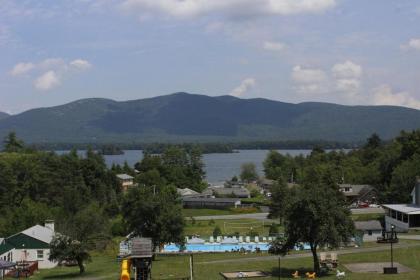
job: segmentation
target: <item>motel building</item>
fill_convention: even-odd
[[[412,204],[388,204],[382,205],[385,211],[385,227],[387,231],[391,231],[391,225],[394,225],[396,230],[399,232],[406,232],[410,229],[420,229],[420,178],[417,178],[416,184],[411,194],[412,198]]]

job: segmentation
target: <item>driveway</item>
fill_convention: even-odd
[[[244,214],[228,215],[224,215],[202,216],[197,216],[193,218],[196,220],[203,220],[201,221],[210,220],[227,220],[246,219],[267,220],[271,220],[267,218],[268,214],[269,213],[254,213],[252,214]],[[351,209],[352,214],[380,214],[384,213],[384,209],[382,208],[359,208],[357,209]],[[190,219],[188,216],[186,219]]]

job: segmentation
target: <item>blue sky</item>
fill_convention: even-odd
[[[0,0],[0,111],[18,113],[31,108],[57,105],[86,97],[100,97],[122,100],[136,99],[182,91],[215,96],[229,94],[245,98],[261,97],[288,102],[320,101],[344,104],[371,104],[398,105],[420,109],[420,2],[415,0],[392,1],[387,0],[160,0]]]

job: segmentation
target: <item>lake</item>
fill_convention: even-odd
[[[206,179],[209,183],[216,184],[223,182],[228,179],[231,179],[234,175],[239,176],[241,167],[241,164],[250,162],[254,163],[260,176],[263,175],[263,162],[270,150],[239,150],[235,153],[223,153],[203,154],[203,160],[205,167]],[[123,165],[125,161],[131,166],[132,166],[143,158],[142,150],[124,150],[124,155],[106,155],[104,156],[107,166],[110,167],[114,164]],[[305,156],[310,154],[311,150],[276,150],[280,153],[285,155],[288,154],[292,156],[303,155]],[[55,151],[59,154],[67,153],[69,151]],[[79,151],[80,155],[84,154],[84,151]]]
[[[236,153],[221,153],[207,154],[203,155],[203,161],[205,165],[206,178],[209,183],[217,183],[222,182],[233,177],[240,174],[240,168],[243,163],[251,162],[255,164],[259,175],[263,175],[263,168],[262,164],[269,150],[240,150]],[[135,163],[142,159],[143,155],[142,150],[125,150],[123,155],[108,155],[104,156],[107,164],[109,167],[113,164],[118,164],[122,165],[126,161],[130,166],[134,166]],[[293,156],[300,155],[306,155],[310,154],[311,150],[277,150],[282,154],[289,154]]]

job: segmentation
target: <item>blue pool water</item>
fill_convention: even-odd
[[[269,247],[270,247],[269,243],[245,243],[231,244],[209,243],[205,243],[203,244],[186,244],[185,247],[186,247],[185,251],[194,252],[219,252],[234,251],[239,250],[242,248],[251,251],[255,251],[257,247],[262,251],[268,251]],[[180,252],[180,246],[173,244],[168,244],[164,246],[164,252]],[[301,246],[301,248],[295,247],[296,250],[302,249],[306,250],[311,248],[307,244]]]

